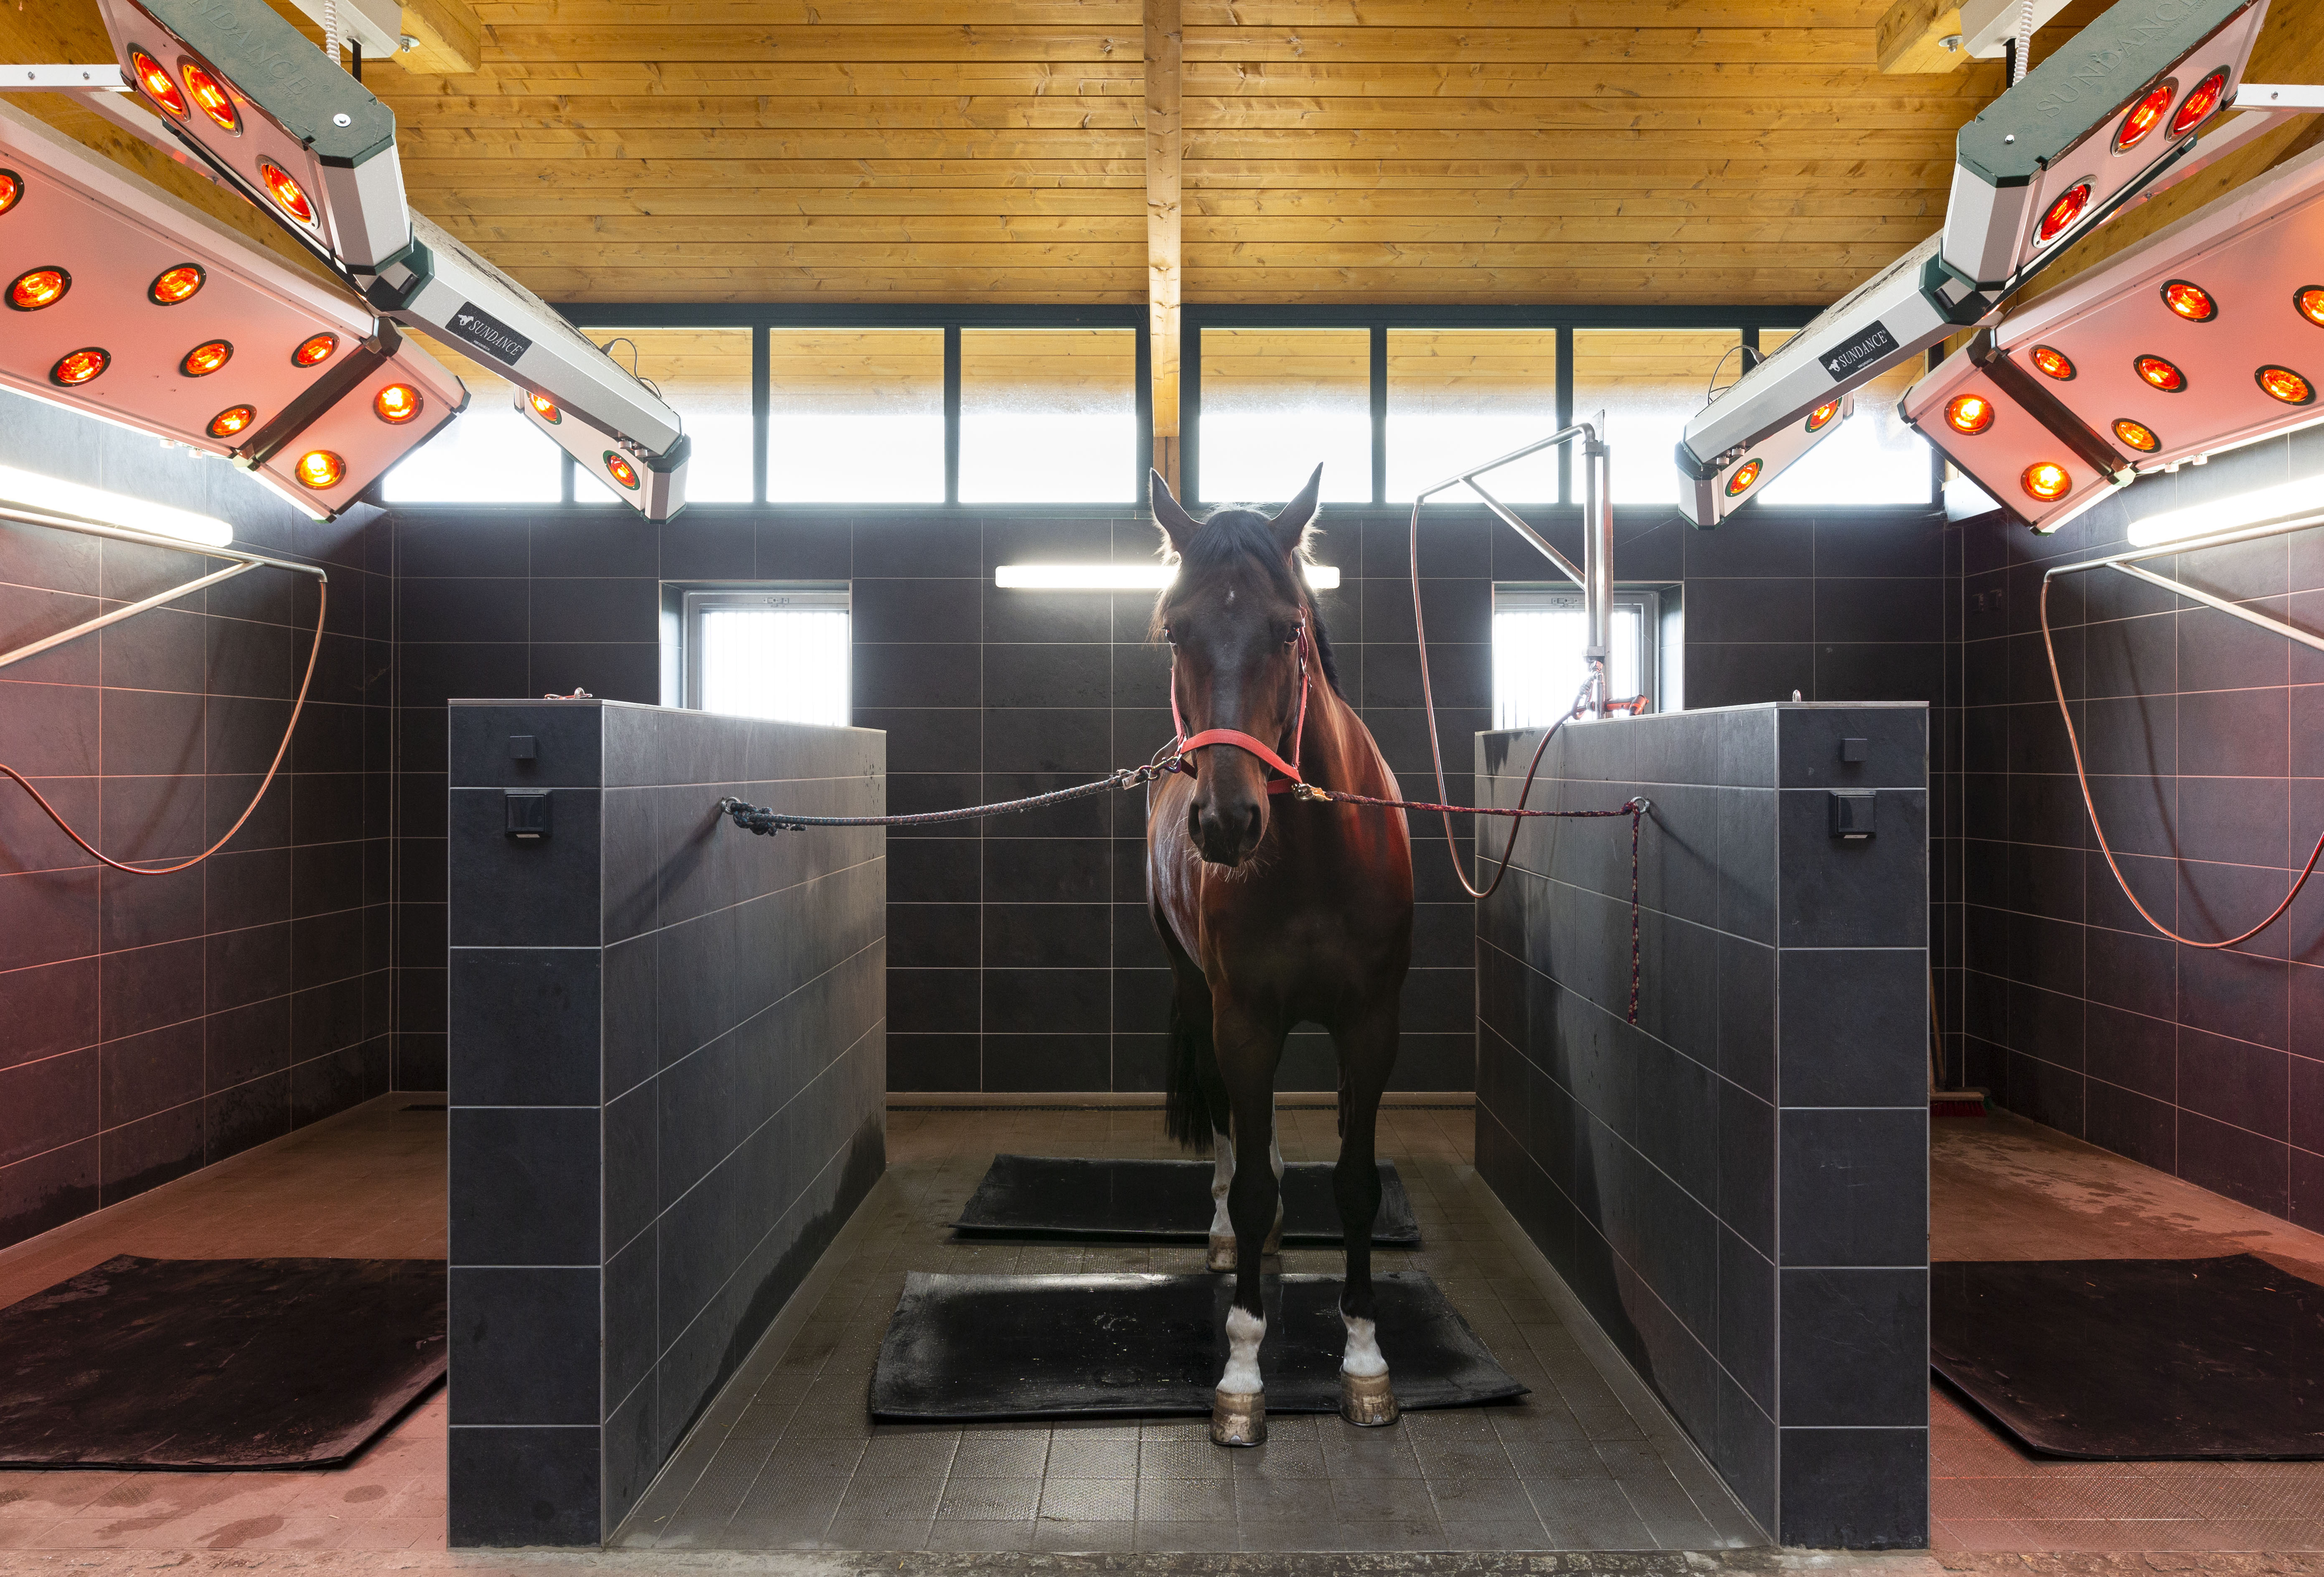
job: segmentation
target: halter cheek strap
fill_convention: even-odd
[[[1298,766],[1310,682],[1308,653],[1312,639],[1308,625],[1303,621],[1297,639],[1300,667],[1300,694],[1292,737],[1292,759],[1286,762],[1274,749],[1254,736],[1235,729],[1210,729],[1188,737],[1178,706],[1173,671],[1170,687],[1171,706],[1176,740],[1173,754],[1182,759],[1196,749],[1213,744],[1232,744],[1258,757],[1274,771],[1268,785],[1268,795],[1286,794],[1304,783]],[[1193,767],[1182,763],[1178,770],[1192,774]]]

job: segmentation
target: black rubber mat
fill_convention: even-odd
[[[1204,1161],[1052,1158],[1004,1154],[997,1157],[953,1227],[963,1235],[1130,1240],[1205,1241],[1213,1214],[1212,1163]],[[1286,1243],[1295,1246],[1341,1245],[1345,1240],[1333,1190],[1331,1162],[1286,1164],[1282,1185]],[[1382,1196],[1372,1240],[1381,1247],[1414,1247],[1422,1240],[1410,1201],[1392,1162],[1380,1161]]]
[[[347,1461],[446,1373],[446,1271],[442,1260],[326,1259],[154,1259],[124,1255],[0,1310],[0,1466],[236,1469],[329,1466]]]
[[[2101,1460],[2324,1459],[2324,1287],[2288,1274],[2251,1255],[2196,1259],[1943,1262],[1932,1265],[1931,1356],[1934,1370],[2030,1449],[2058,1456]]]
[[[872,1381],[872,1412],[881,1420],[960,1420],[1115,1415],[1210,1415],[1213,1390],[1228,1356],[1223,1324],[1234,1285],[1232,1277],[1120,1274],[1012,1277],[913,1273],[890,1319]],[[1527,1390],[1504,1370],[1425,1272],[1377,1275],[1379,1335],[1400,1405],[1408,1409],[1443,1408],[1516,1397]],[[1269,1325],[1259,1353],[1268,1410],[1286,1414],[1336,1412],[1345,1331],[1336,1307],[1342,1279],[1337,1276],[1290,1275],[1266,1278],[1263,1296]]]

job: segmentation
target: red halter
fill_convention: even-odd
[[[1274,770],[1266,789],[1270,796],[1286,793],[1304,783],[1298,766],[1310,680],[1308,652],[1312,639],[1308,624],[1303,619],[1297,638],[1300,669],[1300,697],[1293,733],[1291,760],[1287,762],[1263,741],[1240,731],[1218,727],[1187,737],[1176,698],[1174,663],[1170,684],[1171,708],[1176,738],[1173,754],[1179,759],[1204,746],[1224,743],[1237,746],[1255,755]],[[1191,775],[1194,768],[1182,762],[1177,769]]]

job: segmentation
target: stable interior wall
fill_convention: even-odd
[[[1632,841],[1625,820],[1526,822],[1507,881],[1480,907],[1478,1169],[1756,1518],[1780,1545],[1815,1547],[1920,1547],[1927,1543],[1928,828],[1925,706],[1879,703],[1762,706],[1572,724],[1551,746],[1528,803],[1538,809],[1612,809],[1639,793],[1653,802],[1637,842],[1638,966],[1633,1009]],[[1514,805],[1540,731],[1481,733],[1476,756],[1493,804]],[[1843,840],[1831,825],[1834,790],[1872,797],[1872,835]]]
[[[2324,430],[2313,428],[2170,473],[2145,476],[2045,540],[1991,515],[1966,522],[1960,596],[1961,820],[1957,867],[1943,873],[1957,895],[1961,969],[1941,982],[1949,1066],[2011,1111],[2300,1224],[2324,1229],[2324,885],[2310,883],[2282,921],[2233,950],[2185,947],[2155,933],[2126,900],[2089,830],[2040,635],[2039,596],[2047,567],[2121,550],[2139,518],[2307,476],[2324,493]],[[2054,581],[2051,604],[2061,674],[2089,763],[2092,796],[2130,884],[2156,919],[2199,940],[2234,935],[2281,902],[2324,829],[2324,653],[2109,569]],[[2310,531],[2146,562],[2146,567],[2311,631],[2324,629],[2324,533]]]
[[[235,839],[205,863],[171,876],[134,876],[105,869],[69,841],[14,784],[0,783],[0,1246],[42,1232],[392,1089],[440,1089],[440,1072],[397,1066],[392,1049],[388,970],[389,589],[385,533],[374,511],[360,506],[331,524],[307,520],[229,466],[47,404],[0,392],[0,463],[212,515],[233,525],[238,546],[328,567],[327,623],[312,687],[282,771]],[[21,771],[106,853],[131,862],[171,863],[200,853],[248,804],[285,731],[315,627],[316,582],[262,568],[0,670],[0,760]],[[41,528],[0,524],[0,649],[13,648],[220,567],[218,560]]]
[[[879,733],[569,699],[456,703],[449,710],[450,1536],[453,1545],[597,1545],[613,1532],[884,1169],[884,835],[880,828],[832,828],[756,837],[720,816],[715,802],[729,794],[816,815],[881,815],[884,741]],[[512,836],[510,804],[537,807],[547,795],[545,836]]]
[[[1130,506],[694,506],[664,526],[607,507],[403,507],[392,514],[399,604],[399,1047],[412,1066],[442,1057],[444,718],[447,697],[571,691],[643,703],[662,700],[661,583],[808,579],[853,585],[854,721],[889,733],[894,807],[915,811],[1023,796],[1147,761],[1170,737],[1165,651],[1148,638],[1152,595],[1005,591],[992,586],[994,567],[1013,561],[1152,561],[1160,538],[1142,510]],[[898,832],[890,841],[890,1087],[899,1092],[1148,1093],[1160,1088],[1168,974],[1145,906],[1142,799],[1121,795],[1023,816]],[[1941,698],[1944,522],[1928,509],[1747,513],[1719,532],[1693,532],[1669,509],[1618,510],[1618,575],[1625,582],[1681,588],[1687,705],[1787,698]],[[1344,576],[1321,601],[1342,680],[1410,793],[1434,798],[1407,576],[1409,508],[1326,505],[1316,556]],[[1493,581],[1549,582],[1549,564],[1479,507],[1430,506],[1424,518],[1421,568],[1451,799],[1469,802],[1468,738],[1490,723],[1490,609]],[[1396,1089],[1464,1093],[1474,1089],[1472,909],[1447,867],[1440,822],[1416,822],[1419,912]],[[1311,1028],[1292,1036],[1281,1083],[1286,1089],[1332,1090],[1337,1082],[1328,1038]],[[1578,509],[1525,510],[1566,553],[1581,554]],[[1461,859],[1470,858],[1469,827],[1455,824]]]

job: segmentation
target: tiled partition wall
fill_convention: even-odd
[[[876,732],[778,724],[613,703],[496,701],[450,707],[450,1532],[454,1545],[597,1545],[626,1515],[696,1416],[770,1323],[884,1167],[884,835],[872,827],[755,836],[718,816],[714,804],[726,793],[822,816],[883,813],[884,739]],[[549,793],[549,835],[527,840],[507,831],[511,793]]]
[[[1478,1167],[1742,1500],[1780,1544],[1812,1547],[1918,1547],[1927,1537],[1927,711],[1918,705],[1750,706],[1577,725],[1554,742],[1528,804],[1539,808],[1607,808],[1641,793],[1654,802],[1640,845],[1641,949],[1637,1025],[1628,1023],[1630,840],[1624,820],[1527,822],[1508,882],[1480,908]],[[1482,734],[1477,753],[1496,803],[1513,803],[1538,732]],[[1877,821],[1870,838],[1836,839],[1830,822],[1833,789],[1873,791]]]
[[[0,392],[0,463],[209,514],[229,522],[243,548],[327,567],[327,623],[310,692],[282,771],[235,839],[205,863],[170,876],[105,870],[66,838],[14,784],[0,781],[0,1246],[45,1231],[393,1088],[440,1088],[436,1080],[392,1084],[388,992],[389,583],[384,528],[366,507],[328,525],[308,521],[226,464],[163,448],[152,438]],[[0,670],[0,760],[28,776],[74,826],[111,857],[168,865],[197,854],[225,833],[250,801],[285,732],[315,628],[317,583],[309,576],[262,568]],[[36,527],[0,526],[0,650],[11,649],[225,566],[190,551],[151,549]]]
[[[2046,540],[1991,518],[1969,522],[1965,540],[1962,877],[1968,964],[1960,994],[1943,1002],[1954,1063],[2010,1110],[2299,1223],[2324,1229],[2324,881],[2311,881],[2283,921],[2231,951],[2184,947],[2155,933],[2126,899],[2091,835],[2042,644],[2038,600],[2048,567],[2124,549],[2128,528],[2141,518],[2305,477],[2324,500],[2324,428],[2314,428],[2166,475],[2149,475]],[[2324,653],[2109,569],[2056,579],[2051,603],[2061,673],[2086,750],[2096,806],[2131,884],[2154,918],[2185,936],[2218,939],[2254,926],[2282,900],[2324,829]],[[2324,532],[2310,531],[2149,561],[2146,567],[2311,631],[2324,631]]]
[[[888,732],[897,808],[932,808],[1057,788],[1147,759],[1169,733],[1163,654],[1147,639],[1152,596],[998,590],[992,569],[1010,561],[1151,561],[1159,538],[1141,510],[1050,507],[870,510],[696,506],[659,528],[608,508],[400,510],[394,517],[400,603],[400,1046],[414,1067],[442,1057],[443,724],[447,696],[571,691],[643,703],[662,699],[661,585],[794,578],[853,584],[855,721]],[[1168,977],[1145,908],[1140,801],[1090,800],[1047,813],[898,834],[891,841],[891,1086],[900,1091],[1152,1091],[1160,1081]],[[1784,697],[1941,699],[1943,522],[1925,511],[1748,514],[1717,532],[1691,531],[1667,508],[1618,511],[1618,575],[1627,582],[1683,588],[1684,696],[1694,706]],[[1342,680],[1408,788],[1433,798],[1406,576],[1408,510],[1327,505],[1317,555],[1346,577],[1323,602]],[[1468,739],[1489,722],[1491,585],[1549,579],[1548,565],[1481,510],[1443,505],[1426,512],[1421,562],[1451,796],[1471,792]],[[1471,908],[1452,880],[1437,825],[1425,824],[1417,863],[1421,906],[1397,1087],[1457,1091],[1473,1088]],[[1284,1074],[1286,1088],[1333,1089],[1336,1081],[1326,1039],[1295,1035]],[[1556,543],[1579,555],[1578,511],[1527,509]]]

